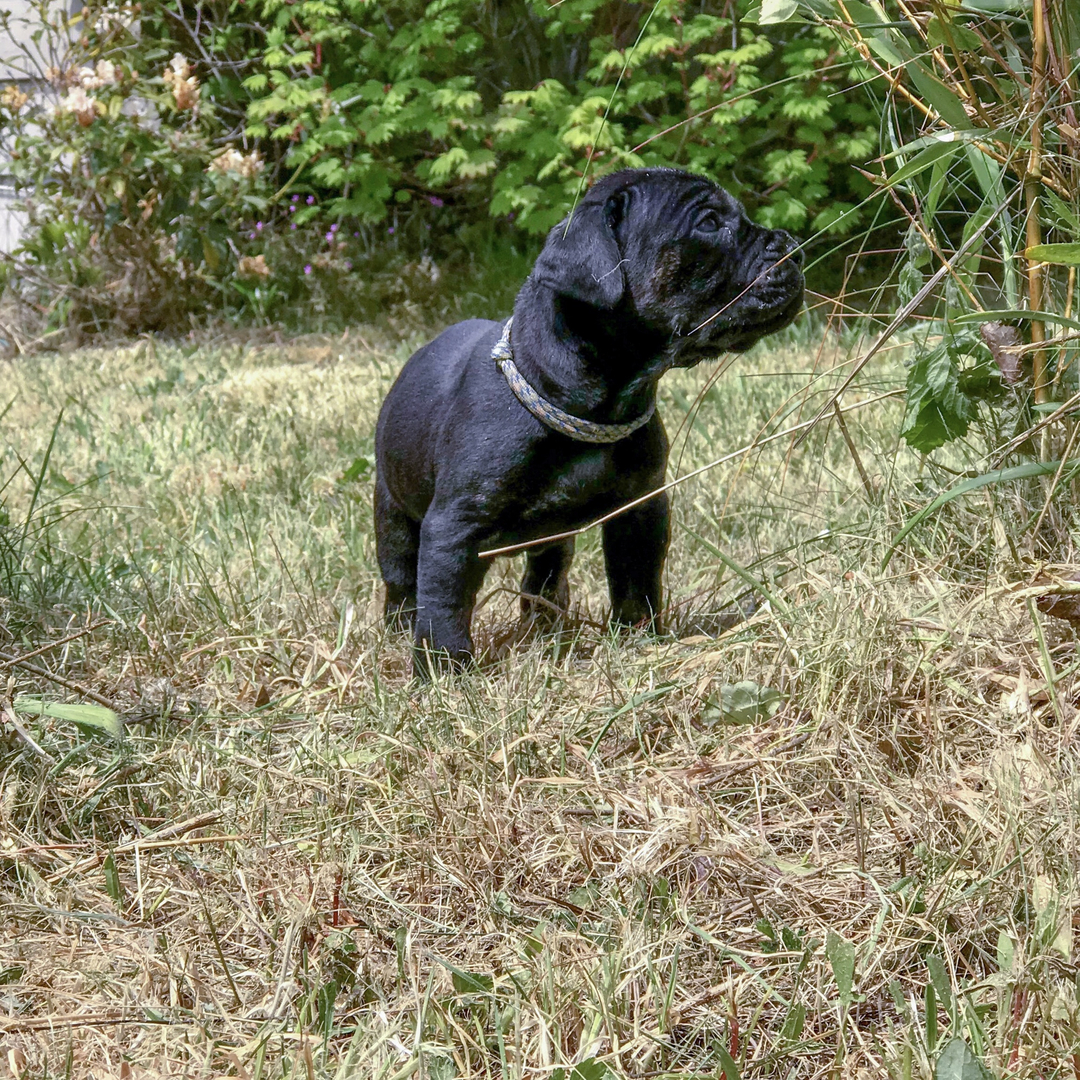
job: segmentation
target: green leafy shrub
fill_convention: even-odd
[[[312,188],[335,193],[325,205],[330,214],[380,222],[394,209],[444,198],[465,213],[483,208],[533,233],[543,233],[565,214],[585,178],[626,166],[675,165],[716,175],[747,201],[760,221],[779,228],[850,229],[854,217],[840,218],[871,188],[849,164],[866,160],[877,144],[875,120],[864,93],[837,94],[862,76],[851,51],[824,28],[803,25],[774,42],[745,19],[749,5],[661,0],[654,5],[568,0],[554,6],[540,0],[515,0],[494,11],[466,0],[406,0],[375,6],[360,0],[284,4],[283,0],[260,0],[269,28],[260,67],[247,78],[249,135],[289,143],[284,164]]]
[[[224,0],[199,6],[197,20],[176,0],[150,0],[130,9],[95,0],[84,16],[69,24],[41,3],[33,17],[46,50],[28,49],[21,61],[35,84],[28,98],[12,87],[0,107],[0,136],[31,219],[21,251],[8,264],[9,289],[37,330],[176,327],[194,313],[216,312],[265,319],[286,309],[337,308],[381,275],[360,270],[393,254],[401,265],[462,250],[462,229],[539,236],[565,213],[586,182],[626,165],[673,165],[711,173],[744,199],[759,221],[796,230],[842,231],[855,226],[868,183],[852,164],[865,161],[877,144],[871,95],[852,86],[866,75],[852,48],[820,26],[802,25],[764,32],[749,20],[748,0],[630,4],[617,0],[515,0],[491,6],[464,0],[399,0],[378,6],[365,0]],[[324,238],[331,224],[340,228],[330,248]]]

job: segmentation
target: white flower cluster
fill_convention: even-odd
[[[170,62],[170,66],[164,71],[162,77],[165,84],[171,87],[176,106],[179,111],[196,108],[199,100],[200,90],[198,78],[192,72],[191,64],[182,54],[176,53]]]
[[[79,68],[77,74],[78,84],[86,91],[96,90],[119,81],[120,75],[116,67],[111,61],[102,59],[93,68],[86,66]]]
[[[90,92],[120,82],[122,74],[111,61],[102,59],[94,67],[84,66],[65,76],[57,69],[50,69],[50,77],[55,81],[72,82],[66,92],[60,99],[54,111],[57,115],[66,113],[73,114],[81,126],[90,126],[99,115],[104,115],[107,110],[105,104],[93,96]]]
[[[233,148],[229,147],[208,164],[207,172],[224,175],[232,173],[237,175],[246,180],[253,180],[263,169],[265,164],[259,151],[255,150],[247,154],[243,154]]]
[[[104,103],[93,97],[80,85],[70,87],[66,94],[60,100],[55,111],[59,113],[70,113],[75,115],[80,125],[86,127],[93,123],[98,115],[102,115],[107,111]]]

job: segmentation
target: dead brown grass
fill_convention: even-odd
[[[0,1064],[15,1076],[493,1077],[713,1075],[927,1079],[947,1041],[959,1035],[997,1077],[1078,1076],[1080,1025],[1072,936],[1076,899],[1077,660],[1068,624],[1043,616],[1019,589],[1041,573],[1039,539],[1024,529],[1040,489],[990,491],[951,505],[912,537],[883,574],[875,569],[900,521],[927,501],[931,477],[896,447],[897,406],[884,402],[847,419],[876,496],[871,501],[840,435],[820,430],[800,452],[782,440],[681,489],[670,576],[676,635],[659,641],[606,635],[596,539],[584,541],[574,574],[581,618],[558,636],[514,642],[511,570],[496,571],[480,628],[488,658],[476,674],[418,689],[407,680],[407,644],[379,629],[365,484],[338,478],[368,450],[376,405],[406,349],[354,339],[309,357],[301,348],[87,353],[22,365],[7,437],[28,462],[41,461],[61,401],[67,403],[49,465],[60,474],[47,556],[4,606],[2,650],[12,656],[105,623],[29,661],[115,701],[128,722],[122,743],[84,734],[66,721],[5,711],[0,730]],[[708,393],[672,459],[684,470],[752,440],[764,424],[797,422],[809,370],[824,390],[843,376],[845,356],[792,350],[748,360]],[[77,697],[24,666],[0,659],[3,697]],[[712,550],[718,547],[774,597],[737,623],[728,608],[748,587]],[[701,386],[700,372],[672,382],[663,406],[671,430]],[[772,706],[732,709],[731,688],[746,681],[781,692]],[[8,487],[15,522],[33,487],[25,473]],[[1070,559],[1068,508],[1050,522]],[[106,476],[82,488],[101,460]]]

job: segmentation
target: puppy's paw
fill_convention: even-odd
[[[432,649],[427,642],[422,642],[413,647],[413,674],[415,679],[421,682],[429,682],[436,677],[451,674],[460,674],[475,668],[475,660],[471,651],[466,649]]]
[[[609,623],[611,627],[621,632],[643,632],[656,636],[661,636],[665,631],[661,614],[652,612],[649,608],[632,610],[626,609],[612,613]]]

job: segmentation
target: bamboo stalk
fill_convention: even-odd
[[[1024,184],[1027,214],[1026,239],[1028,249],[1041,243],[1040,213],[1041,209],[1042,143],[1042,129],[1045,106],[1046,84],[1047,34],[1045,0],[1033,0],[1033,57],[1029,99],[1032,113],[1031,147]],[[1027,269],[1029,308],[1034,311],[1043,310],[1044,280],[1044,265],[1038,260],[1029,257]],[[1050,400],[1050,390],[1046,376],[1046,350],[1037,348],[1033,355],[1033,378],[1035,402],[1040,404]],[[1031,320],[1031,343],[1036,346],[1045,340],[1045,326],[1041,321]]]
[[[1068,270],[1065,297],[1064,319],[1072,318],[1073,304],[1073,297],[1075,289],[1077,274],[1077,266],[1070,266]],[[1069,345],[1063,342],[1059,347],[1057,365],[1053,381],[1054,398],[1065,371],[1069,365],[1068,351]]]

